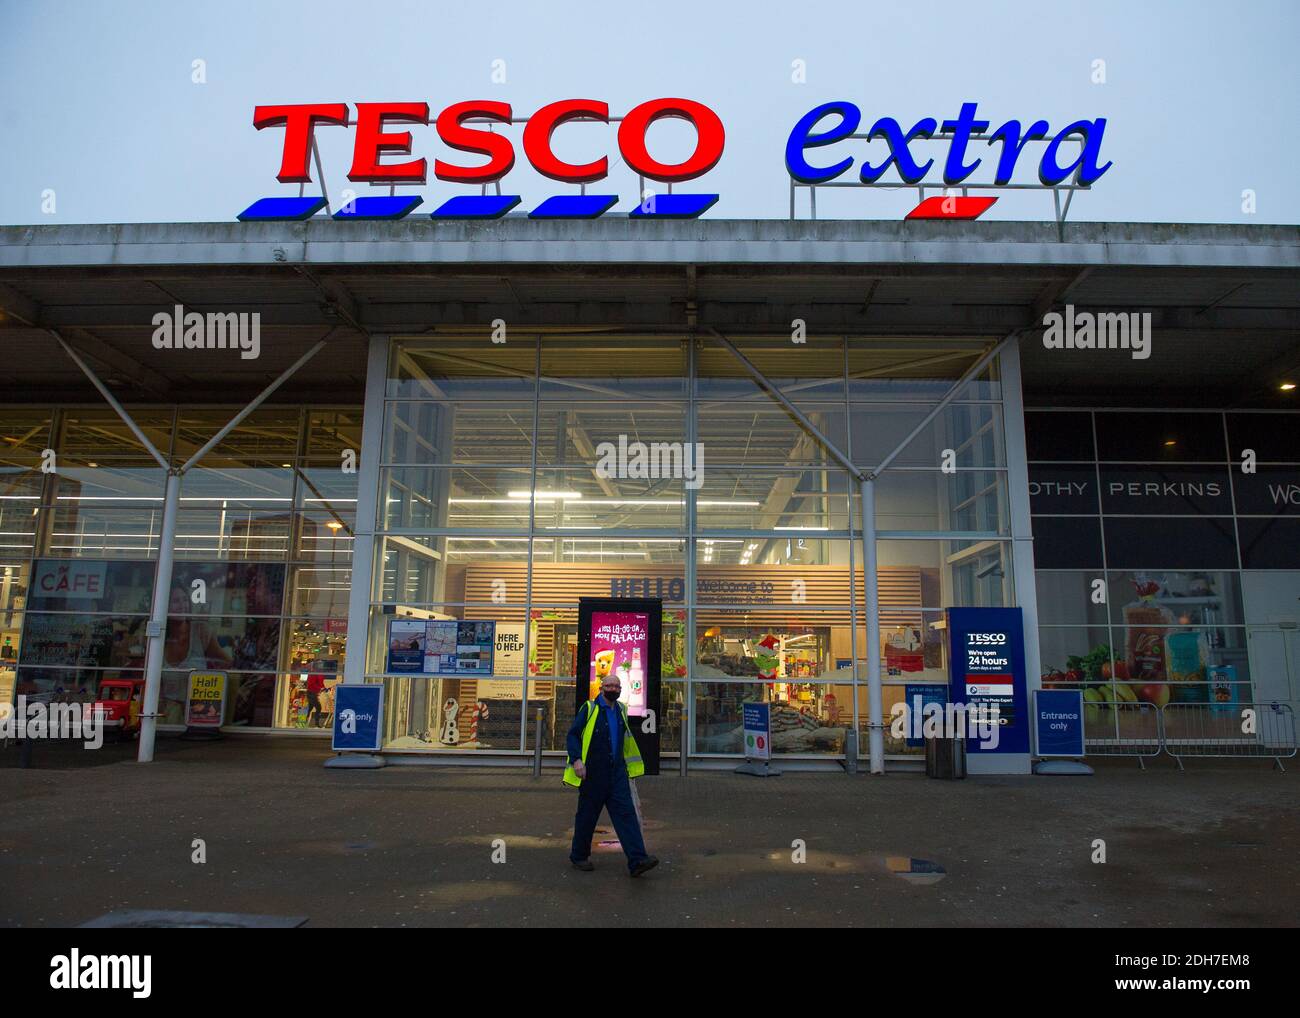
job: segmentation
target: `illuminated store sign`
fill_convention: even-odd
[[[606,179],[611,164],[608,153],[583,165],[566,162],[555,155],[551,137],[563,126],[578,122],[617,123],[617,149],[622,162],[644,179],[671,185],[700,178],[716,166],[725,150],[725,131],[719,114],[703,103],[681,98],[658,98],[641,103],[622,117],[612,116],[606,101],[572,98],[548,104],[527,117],[517,118],[510,103],[492,100],[461,101],[432,116],[426,101],[363,103],[326,103],[259,105],[254,109],[254,128],[283,130],[282,154],[277,179],[282,183],[310,184],[312,158],[320,165],[314,130],[320,126],[343,126],[355,129],[349,182],[390,186],[394,193],[351,198],[330,213],[338,220],[390,220],[403,218],[423,203],[421,196],[395,193],[398,185],[425,185],[431,170],[427,156],[381,161],[381,157],[415,157],[416,138],[411,131],[392,129],[400,124],[430,126],[445,146],[472,157],[469,161],[433,159],[431,172],[437,180],[479,186],[481,193],[452,196],[430,214],[434,220],[487,220],[499,218],[520,204],[521,195],[501,193],[500,183],[516,165],[516,146],[498,127],[523,123],[522,155],[537,173],[563,184],[579,185],[583,192],[551,195],[528,213],[532,219],[599,218],[618,202],[619,194],[586,193],[586,186]],[[848,101],[832,101],[813,108],[795,123],[785,146],[785,165],[793,181],[803,185],[828,183],[846,174],[856,163],[853,153],[827,165],[812,165],[807,152],[841,142],[884,140],[889,155],[876,164],[862,158],[858,174],[861,184],[874,185],[892,168],[903,184],[923,184],[936,160],[918,161],[911,146],[923,140],[945,142],[948,147],[942,167],[942,186],[981,186],[967,181],[984,160],[975,144],[998,145],[993,187],[1007,187],[1028,143],[1046,143],[1038,159],[1038,178],[1044,188],[1066,183],[1088,188],[1113,165],[1098,163],[1106,119],[1078,120],[1053,134],[1046,120],[1007,120],[989,134],[992,121],[979,119],[975,102],[962,103],[957,117],[942,122],[927,116],[906,129],[893,117],[879,117],[864,135],[862,109]],[[634,219],[692,219],[718,202],[718,193],[677,193],[643,195],[629,216]],[[645,140],[651,124],[666,117],[689,121],[697,134],[693,151],[682,163],[663,163],[651,156]],[[325,195],[260,198],[237,216],[242,221],[306,220],[328,205]],[[955,195],[924,199],[907,218],[976,218],[998,199]],[[1077,142],[1080,150],[1070,158],[1060,152],[1065,142]]]

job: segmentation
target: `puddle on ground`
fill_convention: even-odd
[[[928,860],[899,856],[890,856],[885,859],[887,869],[895,875],[906,880],[910,883],[922,885],[939,883],[946,875],[946,870],[939,864]]]

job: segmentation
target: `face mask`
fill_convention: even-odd
[[[605,696],[608,701],[612,704],[618,700],[618,693],[611,692],[609,691],[605,691]]]

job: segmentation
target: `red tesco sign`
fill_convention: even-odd
[[[711,170],[721,157],[726,139],[722,121],[714,111],[701,103],[681,98],[659,98],[640,104],[620,120],[617,139],[623,162],[640,175],[663,183],[695,179]],[[413,136],[409,130],[389,130],[389,125],[431,123],[428,102],[356,103],[356,133],[349,181],[373,184],[424,184],[427,179],[427,160],[423,157],[400,162],[380,163],[382,154],[412,155]],[[514,123],[512,109],[509,103],[478,99],[449,105],[433,121],[439,138],[453,150],[485,156],[488,162],[471,166],[435,159],[434,177],[451,182],[482,184],[498,181],[515,166],[515,147],[509,138],[470,123],[493,122]],[[560,182],[580,184],[601,180],[608,174],[608,156],[578,166],[558,159],[551,146],[552,135],[570,121],[610,122],[608,105],[601,100],[571,99],[547,104],[526,120],[522,141],[525,157],[538,173]],[[282,162],[276,178],[283,183],[310,182],[308,163],[314,129],[319,124],[350,125],[349,111],[346,103],[255,106],[254,128],[284,127]],[[645,138],[650,125],[662,118],[686,119],[696,128],[695,151],[682,163],[664,164],[649,154]]]

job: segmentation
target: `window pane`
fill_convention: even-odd
[[[1009,534],[1007,483],[1005,470],[963,470],[948,473],[937,470],[888,470],[876,480],[876,525],[879,530],[917,531],[968,531]],[[860,498],[855,492],[851,501],[854,523],[860,520]]]
[[[387,393],[389,399],[412,399],[529,400],[533,399],[536,350],[534,336],[516,333],[504,343],[493,343],[490,332],[485,330],[474,336],[448,336],[430,340],[395,340],[391,346]]]
[[[823,444],[812,437],[799,421],[764,393],[761,401],[738,399],[721,402],[706,402],[698,405],[698,438],[704,448],[704,460],[707,466],[718,465],[743,466],[749,465],[770,466],[821,464],[841,469]],[[798,402],[796,406],[829,441],[842,451],[846,448],[846,412],[844,404]]]
[[[599,403],[566,401],[562,402],[545,402],[540,406],[537,456],[539,465],[556,467],[579,464],[592,467],[602,466],[604,474],[608,478],[649,477],[651,468],[683,462],[684,453],[680,445],[685,439],[686,406],[681,403],[633,403],[626,401]]]
[[[847,476],[842,470],[786,471],[717,467],[705,465],[702,484],[697,493],[697,525],[699,530],[771,530],[782,536],[814,536],[820,531],[848,529],[847,513],[849,486]]]
[[[533,406],[531,402],[416,401],[387,403],[383,458],[385,463],[402,464],[443,465],[491,462],[526,466],[530,464],[533,429]]]
[[[1095,459],[1091,412],[1041,412],[1025,411],[1025,424],[1027,452],[1029,461],[1091,461]]]
[[[1155,571],[1146,573],[1110,572],[1108,578],[1111,622],[1131,625],[1136,618],[1149,624],[1154,617],[1164,625],[1236,625],[1244,622],[1239,574],[1235,572],[1192,572]]]
[[[848,337],[848,367],[850,399],[865,401],[923,399],[933,403],[944,397],[952,386],[984,352],[986,344],[964,340],[933,339],[917,340],[870,337]],[[961,390],[956,398],[962,400],[1000,399],[1000,386],[996,379],[996,367],[993,363]]]
[[[107,508],[95,503],[84,505],[70,505],[43,511],[40,523],[47,528],[43,549],[48,555],[66,558],[146,558],[156,556],[162,516],[161,498],[156,504],[147,508]]]
[[[351,566],[293,566],[293,584],[290,611],[293,615],[309,616],[325,618],[346,617],[351,587]]]
[[[771,382],[779,387],[786,398],[829,401],[844,400],[844,355],[841,337],[807,336],[805,342],[793,343],[788,333],[778,337],[729,337],[734,346]],[[697,355],[698,380],[697,392],[700,399],[743,400],[761,407],[760,399],[771,402],[747,368],[728,350],[715,340],[705,339],[700,345]]]
[[[912,466],[939,469],[948,462],[957,467],[1002,467],[1006,465],[1002,436],[1002,419],[1000,407],[992,404],[953,404],[945,408],[912,439],[892,463],[896,467]],[[883,460],[920,424],[931,410],[929,405],[853,404],[850,408],[852,454],[856,463],[873,466]]]
[[[610,479],[598,477],[591,469],[539,469],[537,473],[535,526],[539,534],[556,529],[571,529],[587,531],[623,529],[682,529],[684,525],[684,481],[679,479]],[[523,493],[526,514],[527,489]]]
[[[1148,462],[1224,462],[1227,457],[1222,414],[1217,413],[1100,411],[1094,414],[1099,457],[1103,461]]]
[[[795,682],[778,682],[773,684],[708,682],[695,684],[695,753],[739,754],[743,752],[741,718],[743,702],[769,702],[773,754],[842,754],[845,731],[852,718],[853,686]]]
[[[684,341],[677,337],[619,335],[547,336],[542,337],[540,393],[543,399],[566,399],[599,401],[624,399],[681,400],[686,394]]]
[[[1037,570],[1035,574],[1039,620],[1042,625],[1064,624],[1069,625],[1105,625],[1107,621],[1107,605],[1095,603],[1094,583],[1103,579],[1102,572]]]
[[[909,605],[914,603],[928,608],[961,607],[994,607],[1014,604],[1009,543],[1001,541],[885,540],[877,542],[878,568],[882,607],[889,604]],[[860,604],[865,595],[861,562],[856,567]]]
[[[175,551],[177,559],[270,560],[284,561],[289,544],[292,514],[286,511],[230,507],[231,508],[183,509],[178,512]]]
[[[344,513],[319,511],[296,514],[296,535],[293,557],[298,560],[346,566],[350,564],[355,537],[355,515],[349,511]]]

